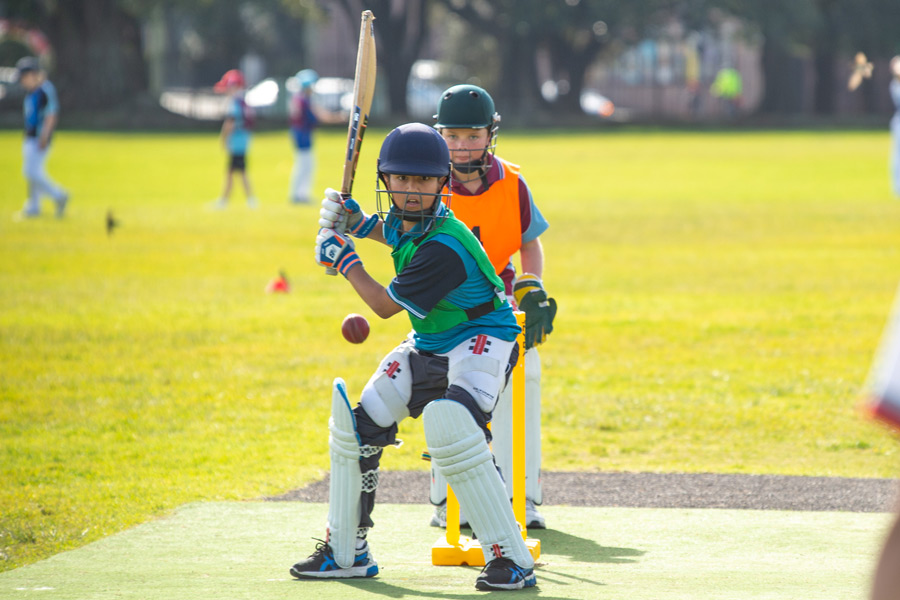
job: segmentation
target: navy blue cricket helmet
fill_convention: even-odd
[[[441,177],[448,176],[450,172],[450,156],[446,143],[438,132],[432,127],[419,123],[409,123],[400,126],[391,131],[383,142],[378,159],[378,174],[398,174]]]
[[[441,188],[449,187],[451,172],[450,154],[446,143],[440,134],[432,127],[419,123],[409,123],[397,127],[388,134],[382,145],[378,160],[378,183],[385,187],[376,185],[378,212],[384,220],[386,226],[396,228],[400,225],[397,221],[406,221],[421,222],[426,230],[434,223],[436,217],[441,219],[446,216],[447,210],[441,206],[443,200],[449,201],[449,193],[445,193],[425,194],[435,196],[435,201],[430,208],[418,211],[407,211],[402,204],[398,206],[393,196],[402,194],[388,189],[387,175],[405,175],[423,177],[433,177],[442,182]],[[387,210],[383,209],[382,197],[386,193],[388,197]]]

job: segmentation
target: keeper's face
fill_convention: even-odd
[[[468,128],[441,128],[440,132],[446,143],[450,152],[452,162],[462,164],[480,160],[486,151],[490,141],[490,135],[487,128],[472,129]]]
[[[391,193],[393,203],[400,209],[409,212],[429,211],[434,204],[443,185],[440,178],[429,176],[388,174],[386,184],[388,189]]]

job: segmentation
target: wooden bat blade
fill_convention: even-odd
[[[374,14],[369,10],[362,12],[353,97],[353,106],[348,125],[348,135],[341,189],[342,194],[349,197],[351,193],[360,151],[374,95],[377,60],[374,33]]]
[[[376,71],[376,53],[373,22],[376,18],[370,9],[362,12],[353,94],[353,106],[348,123],[348,134],[341,187],[341,195],[344,200],[350,197],[362,143],[374,95]],[[337,270],[332,267],[326,267],[326,274],[337,275]],[[342,233],[342,227],[337,229]]]

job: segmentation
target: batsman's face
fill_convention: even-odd
[[[467,163],[478,160],[482,157],[489,144],[490,136],[487,128],[474,129],[468,128],[443,128],[440,132],[446,143],[450,152],[452,163]]]
[[[395,205],[404,211],[416,212],[430,209],[434,203],[441,188],[441,181],[436,177],[426,176],[389,174],[387,181],[387,186]]]

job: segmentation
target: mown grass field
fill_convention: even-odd
[[[409,330],[406,319],[377,320],[341,278],[326,277],[311,259],[318,207],[288,205],[286,188],[293,159],[286,134],[258,134],[248,162],[262,207],[251,212],[238,189],[228,210],[214,213],[208,206],[219,192],[225,159],[214,134],[124,135],[61,131],[48,170],[73,193],[68,217],[15,220],[24,198],[19,132],[0,132],[0,464],[0,570],[7,570],[83,544],[198,500],[252,499],[304,485],[327,472],[327,425],[331,378],[342,375],[356,395],[379,359]],[[544,469],[766,473],[894,478],[900,471],[896,437],[865,419],[858,410],[861,390],[900,276],[900,203],[888,192],[886,132],[697,133],[597,132],[502,133],[500,154],[520,165],[551,228],[543,237],[547,260],[545,284],[560,304],[555,331],[543,351]],[[411,420],[400,427],[405,446],[386,452],[383,469],[425,469],[421,423]],[[345,131],[336,129],[319,133],[317,190],[338,183]],[[369,211],[374,207],[374,161],[385,131],[369,131],[354,194]],[[339,336],[340,320],[350,311],[367,315],[374,329],[367,343],[352,347]],[[360,252],[369,270],[386,283],[391,266],[382,246],[362,243]],[[266,295],[263,287],[283,268],[294,286],[289,295]],[[108,238],[103,221],[110,208],[123,225]]]

